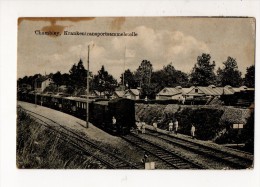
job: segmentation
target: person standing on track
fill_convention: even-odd
[[[112,123],[115,127],[116,123],[116,119],[113,115],[112,119]]]
[[[177,136],[178,128],[178,121],[179,120],[175,119],[174,126],[175,133]]]
[[[155,120],[153,123],[154,130],[157,132],[158,128],[157,130],[157,122]]]
[[[141,158],[141,162],[145,164],[148,160],[148,154],[145,150],[142,160]]]
[[[142,134],[145,134],[145,129],[146,125],[145,122],[142,122],[142,127],[141,125],[142,130]]]
[[[195,136],[195,129],[196,131],[194,124],[192,124],[191,131],[191,135],[193,140]]]
[[[136,124],[136,131],[138,135],[141,130],[141,122],[137,121]]]
[[[117,122],[115,117],[113,115],[112,120],[112,122],[113,128],[117,130],[118,131],[119,130],[116,123]]]
[[[172,119],[169,124],[169,133],[172,133],[173,128],[173,124]]]

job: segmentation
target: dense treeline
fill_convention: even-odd
[[[212,84],[219,86],[224,86],[229,85],[233,87],[238,87],[244,85],[250,87],[254,87],[255,79],[255,66],[253,65],[247,68],[247,71],[243,79],[241,73],[239,70],[236,59],[231,57],[227,57],[227,60],[223,62],[223,67],[219,67],[216,71],[215,62],[211,60],[211,55],[203,53],[202,55],[197,57],[197,61],[192,69],[190,73],[185,73],[174,68],[173,62],[154,72],[152,63],[148,60],[143,60],[139,66],[134,72],[129,69],[125,70],[121,75],[119,84],[116,79],[106,71],[103,65],[96,75],[89,71],[90,81],[90,90],[95,90],[108,96],[111,96],[114,90],[120,85],[124,85],[125,88],[132,88],[134,89],[139,87],[141,92],[140,98],[147,98],[154,99],[157,93],[164,87],[173,87],[180,86],[184,87],[197,86],[208,86]],[[51,91],[58,91],[58,86],[65,85],[67,88],[67,92],[71,94],[83,94],[85,93],[87,77],[87,71],[83,65],[83,62],[80,58],[80,61],[72,66],[68,73],[63,74],[59,71],[53,74],[48,75],[53,78],[54,83],[51,87]],[[35,79],[45,76],[36,73],[35,75],[27,77],[27,76],[18,79],[18,85],[26,84],[31,85],[33,89]]]

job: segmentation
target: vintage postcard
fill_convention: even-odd
[[[19,169],[127,169],[141,170],[145,169],[176,170],[223,170],[254,169],[254,119],[255,97],[255,56],[256,22],[253,17],[36,17],[19,17],[18,22],[17,77],[17,111],[16,164]]]

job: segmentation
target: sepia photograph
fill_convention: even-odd
[[[17,81],[16,158],[16,166],[19,170],[28,169],[64,169],[167,170],[254,170],[255,100],[255,62],[256,40],[256,21],[254,17],[192,17],[164,16],[150,17],[140,16],[138,17],[19,17],[17,21]]]

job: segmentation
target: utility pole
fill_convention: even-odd
[[[87,67],[87,95],[86,99],[87,97],[86,108],[86,128],[89,128],[89,59],[90,47],[88,44],[88,52]]]
[[[39,79],[39,74],[35,80],[34,87],[35,85],[35,91],[34,89],[35,93],[35,107],[37,107],[37,96],[36,92],[37,88],[37,79]]]
[[[34,85],[35,87],[35,91],[34,89],[35,93],[35,107],[37,107],[37,97],[36,93],[37,81],[36,83],[37,78],[36,77]]]
[[[124,77],[125,70],[125,66],[126,52],[126,45],[125,48],[124,55],[124,59],[123,72],[123,79],[122,83],[123,81],[123,87],[125,91]]]

